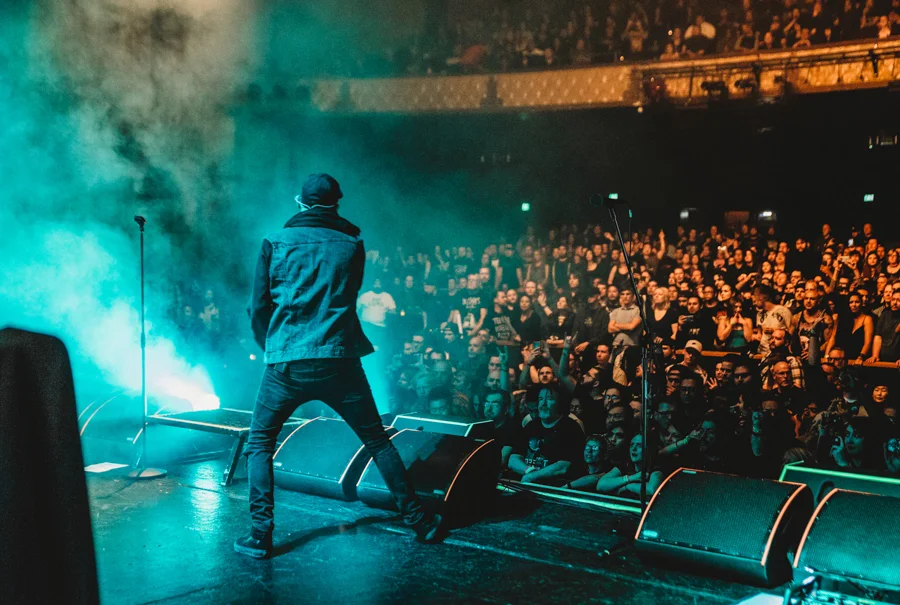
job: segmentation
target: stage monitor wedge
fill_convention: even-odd
[[[819,468],[804,465],[801,461],[784,465],[780,478],[781,481],[803,483],[809,486],[813,493],[816,505],[835,488],[844,490],[861,492],[895,497],[900,498],[900,478],[881,475],[854,470]]]
[[[479,518],[493,505],[501,464],[500,447],[495,440],[480,440],[464,437],[404,429],[390,437],[399,453],[419,496],[437,510],[458,523]],[[396,505],[374,462],[370,461],[360,479],[357,490],[360,500],[374,507],[396,510]]]
[[[277,449],[273,458],[274,480],[278,487],[315,495],[349,501],[357,500],[356,485],[364,468],[371,458],[355,433],[344,420],[320,417],[303,424],[290,433]]]
[[[822,498],[803,535],[794,559],[795,577],[802,578],[812,573],[820,573],[830,577],[837,577],[868,586],[875,590],[881,589],[900,591],[900,499],[887,496],[838,489],[834,489]]]
[[[415,413],[397,415],[391,426],[397,430],[409,429],[421,431],[481,439],[488,439],[493,438],[494,430],[493,420],[475,420],[467,418]]]
[[[791,563],[787,554],[798,545],[803,530],[812,513],[812,493],[806,485],[759,479],[681,468],[667,477],[650,501],[636,532],[636,550],[642,556],[666,564],[702,573],[724,576],[763,586],[774,586],[791,579]]]

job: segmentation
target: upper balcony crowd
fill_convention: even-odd
[[[495,3],[486,13],[452,21],[402,47],[379,56],[357,57],[355,61],[334,66],[344,76],[389,76],[500,72],[585,66],[628,60],[671,60],[727,53],[753,53],[766,50],[803,49],[814,45],[865,39],[880,39],[900,35],[900,0],[728,0],[716,3],[696,0],[651,0],[633,2],[607,0],[583,2],[524,2],[502,5]]]

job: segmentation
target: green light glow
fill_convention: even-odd
[[[797,462],[786,464],[783,469],[779,480],[784,482],[788,467],[796,467],[802,472],[824,475],[832,477],[837,477],[875,482],[896,485],[900,485],[900,479],[863,474],[858,474],[803,466],[802,460]]]

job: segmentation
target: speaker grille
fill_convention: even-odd
[[[799,567],[865,581],[869,581],[900,588],[900,499],[896,498],[841,490],[836,490],[825,502],[818,515],[813,521],[799,557]]]
[[[661,489],[648,512],[641,530],[641,539],[687,547],[761,561],[770,532],[781,509],[792,494],[797,490],[797,486],[765,480],[739,477],[716,473],[682,470],[670,478],[666,485]]]
[[[362,445],[359,439],[347,423],[337,419],[317,418],[300,427],[284,444],[274,457],[275,470],[304,474],[309,476],[338,480],[347,468],[354,454]]]

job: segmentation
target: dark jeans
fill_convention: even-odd
[[[386,434],[361,363],[360,359],[314,359],[267,365],[254,409],[246,452],[248,457],[249,497],[253,536],[258,538],[271,533],[274,527],[273,457],[277,436],[286,421],[300,405],[311,400],[322,400],[338,413],[356,433],[372,457],[394,498],[406,524],[414,525],[423,519],[422,505],[408,480],[406,471],[398,452]]]

